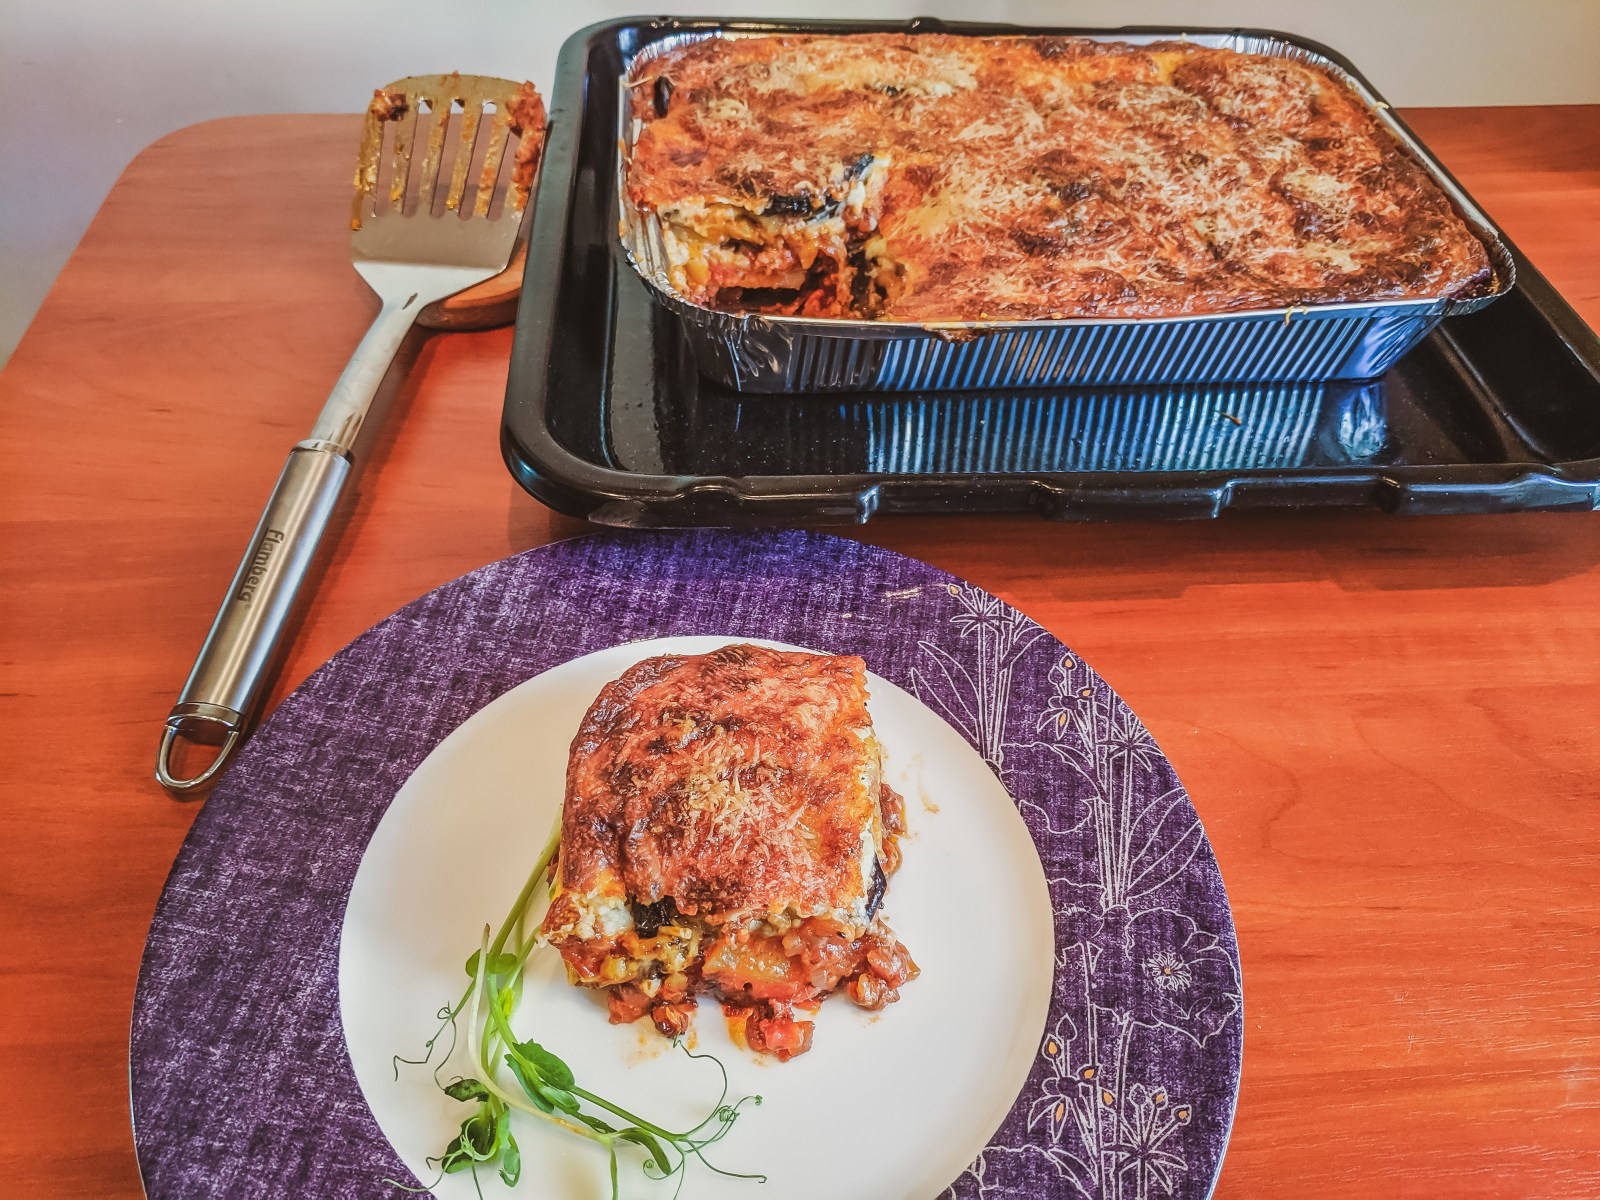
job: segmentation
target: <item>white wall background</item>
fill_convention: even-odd
[[[942,0],[811,0],[608,3],[603,0],[281,0],[0,0],[0,321],[0,363],[4,362],[119,171],[144,145],[178,127],[211,118],[249,113],[361,111],[374,87],[399,76],[456,69],[530,79],[547,91],[558,48],[569,32],[591,22],[641,11],[789,16],[907,17],[918,15],[1056,25],[1172,24],[1189,27],[1247,25],[1296,31],[1341,49],[1397,105],[1600,103],[1600,0],[992,0],[987,4]]]

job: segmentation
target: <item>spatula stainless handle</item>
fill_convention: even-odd
[[[351,468],[351,448],[375,394],[419,308],[410,300],[402,304],[386,303],[331,392],[311,437],[293,447],[188,679],[166,721],[157,755],[156,778],[164,788],[179,794],[201,790],[211,783],[247,732],[285,642],[299,596]],[[220,748],[210,763],[196,775],[175,775],[173,756],[180,738]]]
[[[350,456],[326,444],[306,440],[292,450],[192,670],[166,722],[157,760],[157,778],[164,787],[179,792],[205,787],[231,755],[259,701],[259,692],[283,646],[295,603],[350,470]],[[172,754],[179,737],[222,748],[203,771],[186,779],[173,775]]]

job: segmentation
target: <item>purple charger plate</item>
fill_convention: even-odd
[[[1243,1030],[1238,952],[1223,881],[1197,815],[1170,765],[1141,722],[1092,669],[1045,630],[995,597],[919,561],[841,538],[803,533],[601,533],[529,551],[470,572],[406,606],[352,642],[295,691],[260,729],[207,800],[177,858],[155,913],[139,975],[129,1048],[135,1150],[149,1197],[403,1196],[381,1180],[411,1178],[363,1102],[340,1028],[337,963],[341,925],[352,882],[371,835],[402,783],[445,736],[501,693],[563,662],[628,640],[698,634],[771,639],[863,656],[871,670],[919,696],[980,751],[1017,803],[1036,841],[1054,903],[1057,952],[1048,1027],[1025,1085],[989,1147],[944,1191],[943,1200],[1208,1197],[1228,1140],[1239,1080]]]

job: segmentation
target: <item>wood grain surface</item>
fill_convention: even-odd
[[[1243,1089],[1221,1197],[1598,1197],[1600,1184],[1600,517],[1583,514],[1404,519],[1365,513],[1231,516],[1200,524],[1047,525],[1034,519],[882,519],[851,535],[920,557],[1002,595],[1083,653],[1144,718],[1176,764],[1210,833],[1232,896],[1243,959],[1246,1033]],[[167,799],[150,778],[156,738],[289,445],[304,434],[376,305],[348,265],[345,212],[357,117],[256,117],[188,127],[152,145],[127,168],[0,379],[0,660],[0,1191],[16,1196],[140,1196],[128,1122],[127,1035],[139,952],[163,879],[196,809]],[[385,412],[328,569],[277,689],[278,698],[364,628],[425,590],[493,558],[584,530],[518,491],[501,464],[496,438],[511,332],[417,336],[385,393]],[[1412,111],[1414,127],[1593,325],[1600,324],[1600,107]]]

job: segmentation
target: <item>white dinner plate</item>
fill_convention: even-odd
[[[725,1178],[691,1162],[682,1195],[700,1200],[891,1200],[934,1196],[976,1159],[1011,1108],[1040,1050],[1056,956],[1050,896],[1034,841],[1003,785],[967,741],[912,694],[871,674],[869,707],[884,750],[886,779],[906,798],[908,826],[902,868],[890,881],[883,912],[922,970],[894,1005],[870,1014],[839,996],[821,1006],[811,1051],[785,1064],[733,1044],[717,1006],[705,1000],[696,1021],[696,1048],[714,1054],[728,1069],[731,1097],[762,1096],[709,1155],[723,1170],[765,1173],[767,1183]],[[499,926],[560,812],[569,745],[585,710],[603,686],[639,660],[663,653],[700,653],[742,638],[674,637],[621,644],[562,664],[528,680],[488,704],[442,741],[410,776],[377,827],[356,874],[342,926],[338,965],[340,1014],[356,1079],[378,1125],[411,1171],[428,1183],[439,1174],[426,1160],[441,1153],[468,1109],[440,1093],[429,1068],[395,1064],[394,1055],[418,1056],[441,1008],[458,998],[467,981],[462,965],[487,924]],[[557,954],[547,949],[536,952],[513,1027],[565,1057],[582,1085],[668,1127],[693,1125],[715,1104],[721,1082],[713,1065],[690,1060],[644,1022],[611,1025],[601,996],[568,985]],[[477,1173],[483,1194],[599,1200],[610,1193],[604,1150],[519,1113],[512,1119],[525,1166],[518,1189],[507,1189],[491,1169]],[[670,1197],[677,1181],[649,1181],[631,1148],[624,1151],[623,1197]],[[433,1191],[445,1199],[477,1196],[470,1174],[444,1176]],[[463,1058],[453,1059],[445,1077],[470,1071]]]

